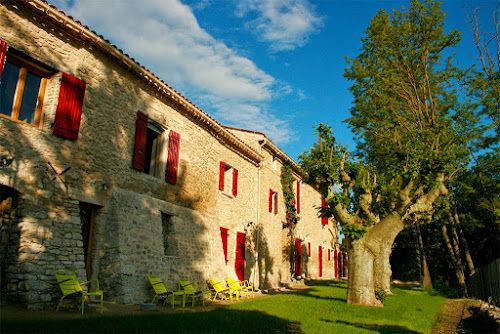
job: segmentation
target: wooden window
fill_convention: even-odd
[[[227,194],[232,194],[233,196],[237,196],[238,180],[238,170],[230,166],[224,162],[220,161],[219,184],[219,189]]]
[[[148,116],[138,110],[136,124],[136,133],[134,150],[133,167],[134,168],[147,174],[155,176],[159,176],[160,170],[160,160],[161,142],[162,130],[158,127],[148,121]]]
[[[0,46],[0,69],[3,64],[0,79],[0,114],[11,118],[34,126],[39,127],[40,123],[47,81],[47,78],[52,75],[52,71],[45,69],[27,57],[23,58],[20,53],[10,49],[8,53],[3,52]]]
[[[154,176],[159,176],[160,149],[161,143],[160,139],[162,131],[157,127],[153,124],[149,123],[147,127],[146,143],[145,154],[145,165],[144,172]]]
[[[274,212],[274,214],[277,214],[278,212],[278,193],[270,189],[269,198],[269,212]]]

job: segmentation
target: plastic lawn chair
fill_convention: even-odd
[[[203,286],[193,286],[193,285],[189,280],[185,279],[178,279],[179,287],[185,293],[186,297],[191,296],[192,300],[192,306],[194,306],[195,301],[196,297],[201,297],[202,301],[202,305],[204,305],[205,295],[207,295],[211,296],[211,294],[212,294],[210,290],[203,289],[202,290]]]
[[[252,298],[254,298],[254,290],[253,286],[249,284],[248,280],[240,281],[236,281],[232,278],[230,277],[226,277],[225,279],[228,286],[232,287],[230,288],[236,289],[236,287],[240,287],[242,290],[246,292],[246,296],[248,300],[249,296],[249,292],[250,290],[252,294]]]
[[[63,300],[66,296],[74,294],[81,293],[82,297],[81,307],[82,311],[82,314],[84,314],[84,302],[85,296],[101,296],[101,306],[100,308],[102,314],[103,310],[103,291],[99,290],[99,282],[97,278],[92,280],[81,283],[79,283],[75,272],[67,270],[57,270],[55,273],[58,283],[63,295],[60,300],[57,306],[56,311],[57,312]],[[97,283],[96,291],[89,292],[82,289],[82,286],[94,281]]]
[[[168,290],[168,287],[177,284],[175,283],[165,284],[162,280],[160,276],[156,275],[148,275],[148,279],[152,286],[155,292],[155,295],[151,303],[153,303],[157,297],[164,296],[166,297],[163,304],[165,305],[168,299],[169,294],[171,297],[171,303],[173,309],[177,305],[181,305],[184,309],[185,305],[186,296],[184,291],[172,290]],[[176,296],[181,296],[181,300],[179,301],[176,300]]]
[[[235,291],[236,297],[237,299],[242,296],[243,287],[242,287],[236,282],[232,278],[226,277],[225,280],[227,287],[229,287],[234,293]]]
[[[227,296],[228,294],[230,299],[232,302],[232,291],[230,288],[226,287],[222,287],[220,283],[214,278],[208,278],[207,282],[213,293],[212,304],[218,296],[222,300],[227,300]]]

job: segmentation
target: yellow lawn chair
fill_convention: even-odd
[[[248,280],[240,281],[236,281],[232,278],[230,277],[226,277],[225,279],[228,286],[235,290],[239,287],[242,290],[246,292],[246,296],[248,300],[249,296],[249,292],[250,290],[252,294],[252,298],[254,298],[254,290],[253,286],[249,284]]]
[[[211,291],[206,289],[201,289],[204,287],[202,286],[193,286],[193,285],[189,280],[185,279],[179,279],[178,282],[179,284],[179,288],[185,293],[186,297],[191,296],[192,300],[192,306],[194,306],[195,301],[196,297],[201,297],[202,301],[202,305],[204,305],[205,295],[207,295],[211,296]]]
[[[168,290],[167,286],[175,285],[176,283],[165,284],[162,280],[160,276],[156,275],[148,275],[148,279],[150,282],[155,292],[155,295],[151,303],[154,303],[155,299],[160,296],[164,296],[166,297],[163,304],[165,305],[167,301],[169,295],[171,295],[171,303],[173,309],[176,304],[181,305],[184,309],[186,297],[184,291]],[[179,301],[176,300],[176,296],[181,296],[181,300]]]
[[[242,287],[232,279],[227,277],[226,276],[225,280],[227,287],[235,293],[237,299],[240,297],[242,297],[242,293],[243,287]]]
[[[207,281],[208,286],[211,287],[212,293],[213,293],[212,304],[219,295],[220,300],[227,300],[227,294],[232,302],[232,291],[230,288],[226,287],[222,287],[220,283],[214,278],[209,278]]]
[[[78,293],[81,293],[82,297],[81,307],[82,311],[82,314],[84,314],[84,302],[85,296],[101,296],[101,306],[100,308],[102,314],[103,310],[103,291],[99,290],[99,282],[97,278],[92,280],[81,283],[79,283],[75,272],[67,270],[57,270],[55,273],[58,283],[63,295],[60,300],[57,306],[56,311],[57,312],[63,300],[66,296]],[[94,280],[97,284],[97,290],[92,292],[84,291],[82,288],[83,285],[86,285]]]

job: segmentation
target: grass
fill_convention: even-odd
[[[310,289],[284,294],[278,294],[269,298],[257,299],[222,307],[209,311],[166,314],[152,314],[129,316],[110,316],[81,319],[31,321],[18,321],[3,319],[0,325],[0,333],[15,332],[71,332],[144,333],[148,332],[235,333],[274,333],[278,332],[309,333],[429,333],[431,329],[438,311],[444,301],[443,297],[430,295],[416,288],[408,289],[395,288],[392,295],[387,297],[384,308],[375,308],[363,307],[346,304],[346,283],[330,281],[313,285]]]

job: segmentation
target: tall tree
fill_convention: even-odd
[[[322,124],[316,130],[318,139],[309,152],[302,153],[300,160],[309,177],[309,181],[321,191],[328,206],[324,213],[333,216],[341,225],[348,246],[349,264],[348,303],[376,306],[381,305],[373,293],[377,285],[389,291],[391,272],[389,260],[392,245],[396,237],[416,215],[432,212],[434,200],[448,192],[446,184],[456,171],[465,165],[469,156],[468,144],[477,134],[474,129],[476,119],[473,112],[460,103],[453,88],[461,72],[453,66],[450,58],[443,61],[442,54],[460,41],[460,34],[456,31],[444,33],[444,14],[437,0],[413,0],[410,7],[390,14],[382,10],[375,15],[366,31],[361,52],[356,58],[349,60],[344,76],[353,82],[350,89],[355,98],[350,117],[347,121],[357,136],[358,144],[357,159],[352,158],[340,144],[336,143],[330,128]],[[342,186],[342,192],[335,192],[337,184]]]

